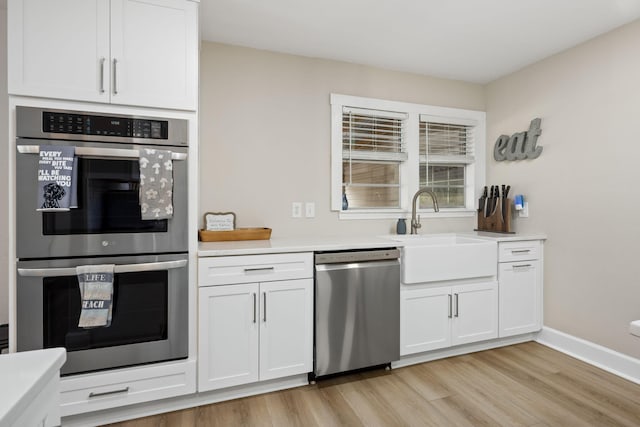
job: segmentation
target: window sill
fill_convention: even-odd
[[[355,210],[351,211],[339,211],[339,220],[372,220],[387,219],[410,218],[412,212],[400,210],[392,211],[386,210],[382,211],[360,211]],[[417,211],[421,218],[453,218],[474,217],[476,213],[476,210],[462,209],[442,209],[438,212],[430,210]]]

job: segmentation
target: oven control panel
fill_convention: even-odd
[[[50,133],[76,134],[106,136],[152,139],[168,139],[168,121],[125,117],[95,115],[61,112],[44,111],[42,114],[42,120],[43,132]]]

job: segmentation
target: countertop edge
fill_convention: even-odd
[[[269,240],[210,242],[199,242],[197,254],[198,257],[235,256],[246,255],[258,255],[284,253],[312,252],[380,248],[403,247],[405,242],[393,241],[390,236],[379,236],[318,237],[282,238],[273,238]],[[547,235],[542,233],[504,234],[481,232],[465,232],[461,233],[438,233],[442,234],[456,234],[473,236],[499,242],[531,240],[547,240]]]

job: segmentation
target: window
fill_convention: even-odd
[[[342,114],[342,168],[343,200],[346,196],[349,209],[400,208],[400,169],[403,162],[407,160],[407,155],[404,137],[405,114],[395,114],[390,112],[356,109],[344,106]]]
[[[332,116],[332,196],[332,210],[340,211],[340,218],[393,218],[411,211],[411,199],[418,189],[429,186],[437,195],[441,216],[470,216],[474,214],[476,194],[484,184],[485,112],[449,108],[332,94],[331,98]],[[422,196],[418,207],[423,215],[433,211],[430,197]]]
[[[421,114],[419,135],[420,175],[419,187],[431,187],[436,194],[440,207],[447,208],[465,208],[466,204],[465,190],[466,192],[465,177],[468,165],[474,164],[473,139],[473,123],[450,120],[442,123],[442,118],[432,118]],[[425,196],[421,196],[420,207],[423,207],[423,200]]]

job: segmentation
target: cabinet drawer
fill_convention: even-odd
[[[66,416],[168,398],[195,392],[195,361],[164,364],[151,367],[131,368],[115,371],[102,373],[81,375],[62,379],[60,390],[61,415]]]
[[[539,259],[541,242],[537,240],[532,241],[504,242],[499,243],[499,262],[508,262]]]
[[[309,278],[313,277],[313,253],[288,253],[286,254],[275,254],[200,258],[198,264],[198,286],[207,286],[270,281]]]

